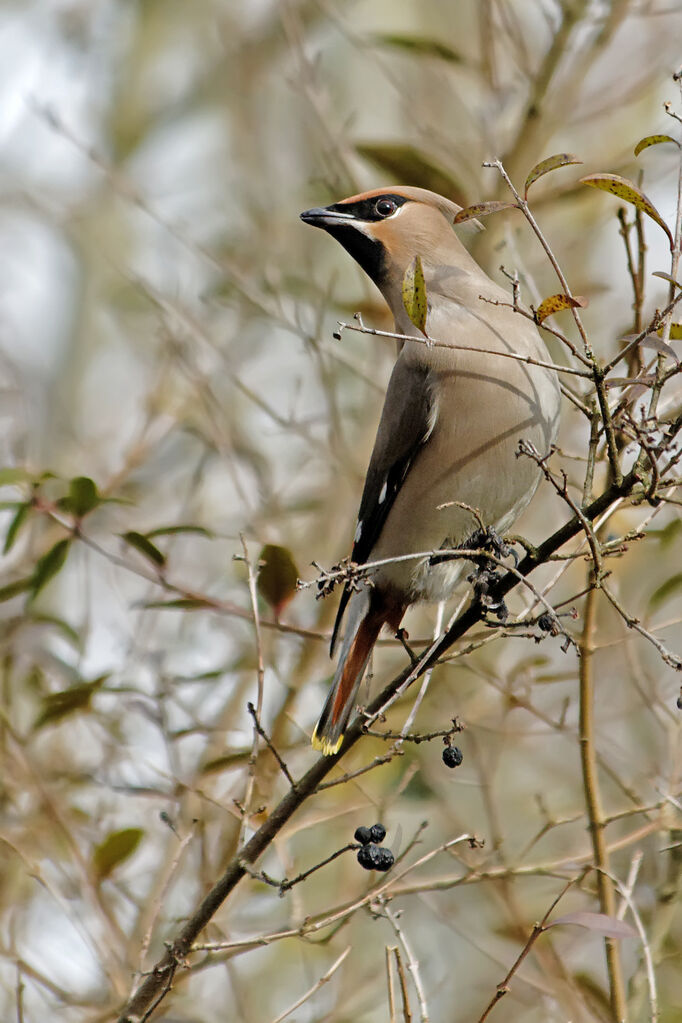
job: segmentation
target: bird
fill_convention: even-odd
[[[345,583],[332,635],[330,653],[334,656],[346,620],[332,685],[312,737],[312,747],[329,756],[339,751],[373,647],[384,625],[397,634],[406,610],[415,603],[444,601],[451,595],[463,572],[463,559],[429,556],[430,552],[462,547],[482,523],[503,534],[530,502],[540,480],[540,468],[531,458],[516,458],[519,441],[530,441],[538,451],[548,453],[557,436],[561,393],[543,341],[533,324],[512,310],[507,292],[485,274],[456,235],[452,222],[461,207],[443,196],[416,186],[391,186],[361,193],[324,207],[311,208],[300,214],[303,223],[322,229],[338,241],[379,289],[393,316],[396,334],[416,338],[401,342],[388,386],[361,498],[351,557],[356,566],[382,561],[363,580]],[[428,311],[423,331],[412,322],[403,301],[403,279],[418,256],[422,264]],[[496,353],[513,354],[546,364],[542,367]]]

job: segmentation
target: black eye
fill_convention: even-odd
[[[397,204],[393,200],[386,198],[379,198],[375,205],[375,212],[381,217],[387,217],[394,213],[397,208]]]

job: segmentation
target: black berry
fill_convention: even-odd
[[[372,829],[360,825],[356,830],[354,834],[354,839],[362,845],[365,846],[374,840],[372,836]]]
[[[386,871],[392,867],[394,863],[394,855],[390,849],[383,847],[377,847],[377,853],[378,855],[375,861],[374,869],[381,871]]]
[[[387,871],[393,865],[394,861],[393,853],[389,849],[371,844],[360,847],[357,853],[357,859],[359,864],[365,869],[370,870]]]
[[[381,824],[376,822],[369,830],[371,838],[370,837],[371,842],[378,844],[382,842],[386,835],[386,828]]]
[[[461,765],[463,761],[463,754],[459,747],[455,746],[447,746],[443,751],[442,758],[445,765],[449,768],[455,768]]]
[[[368,870],[377,869],[385,869],[378,866],[382,859],[382,850],[378,847],[372,844],[361,846],[357,853],[357,861],[363,868]]]

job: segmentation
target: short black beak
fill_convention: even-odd
[[[355,219],[352,214],[319,207],[307,210],[301,213],[300,217],[303,222],[323,229],[340,222],[351,222]]]

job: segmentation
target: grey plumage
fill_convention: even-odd
[[[417,188],[395,187],[362,194],[323,210],[309,211],[301,217],[337,237],[378,285],[393,314],[397,333],[418,335],[402,304],[403,273],[418,254],[422,260],[428,300],[426,331],[437,345],[404,342],[392,373],[363,492],[352,560],[361,563],[461,545],[477,528],[476,517],[452,501],[478,508],[486,524],[506,531],[529,502],[539,482],[538,468],[531,460],[515,458],[519,440],[529,440],[541,451],[547,451],[557,433],[560,396],[555,372],[495,354],[460,350],[459,345],[547,360],[547,351],[535,327],[510,309],[485,302],[482,298],[508,303],[508,295],[481,270],[456,237],[451,222],[459,208],[444,198]],[[396,629],[408,605],[418,601],[436,601],[449,597],[463,570],[461,560],[433,565],[427,557],[388,564],[373,571],[371,592],[344,592],[334,635],[335,639],[347,604],[348,626],[330,695],[312,741],[327,754],[338,750],[369,654],[383,623]]]

